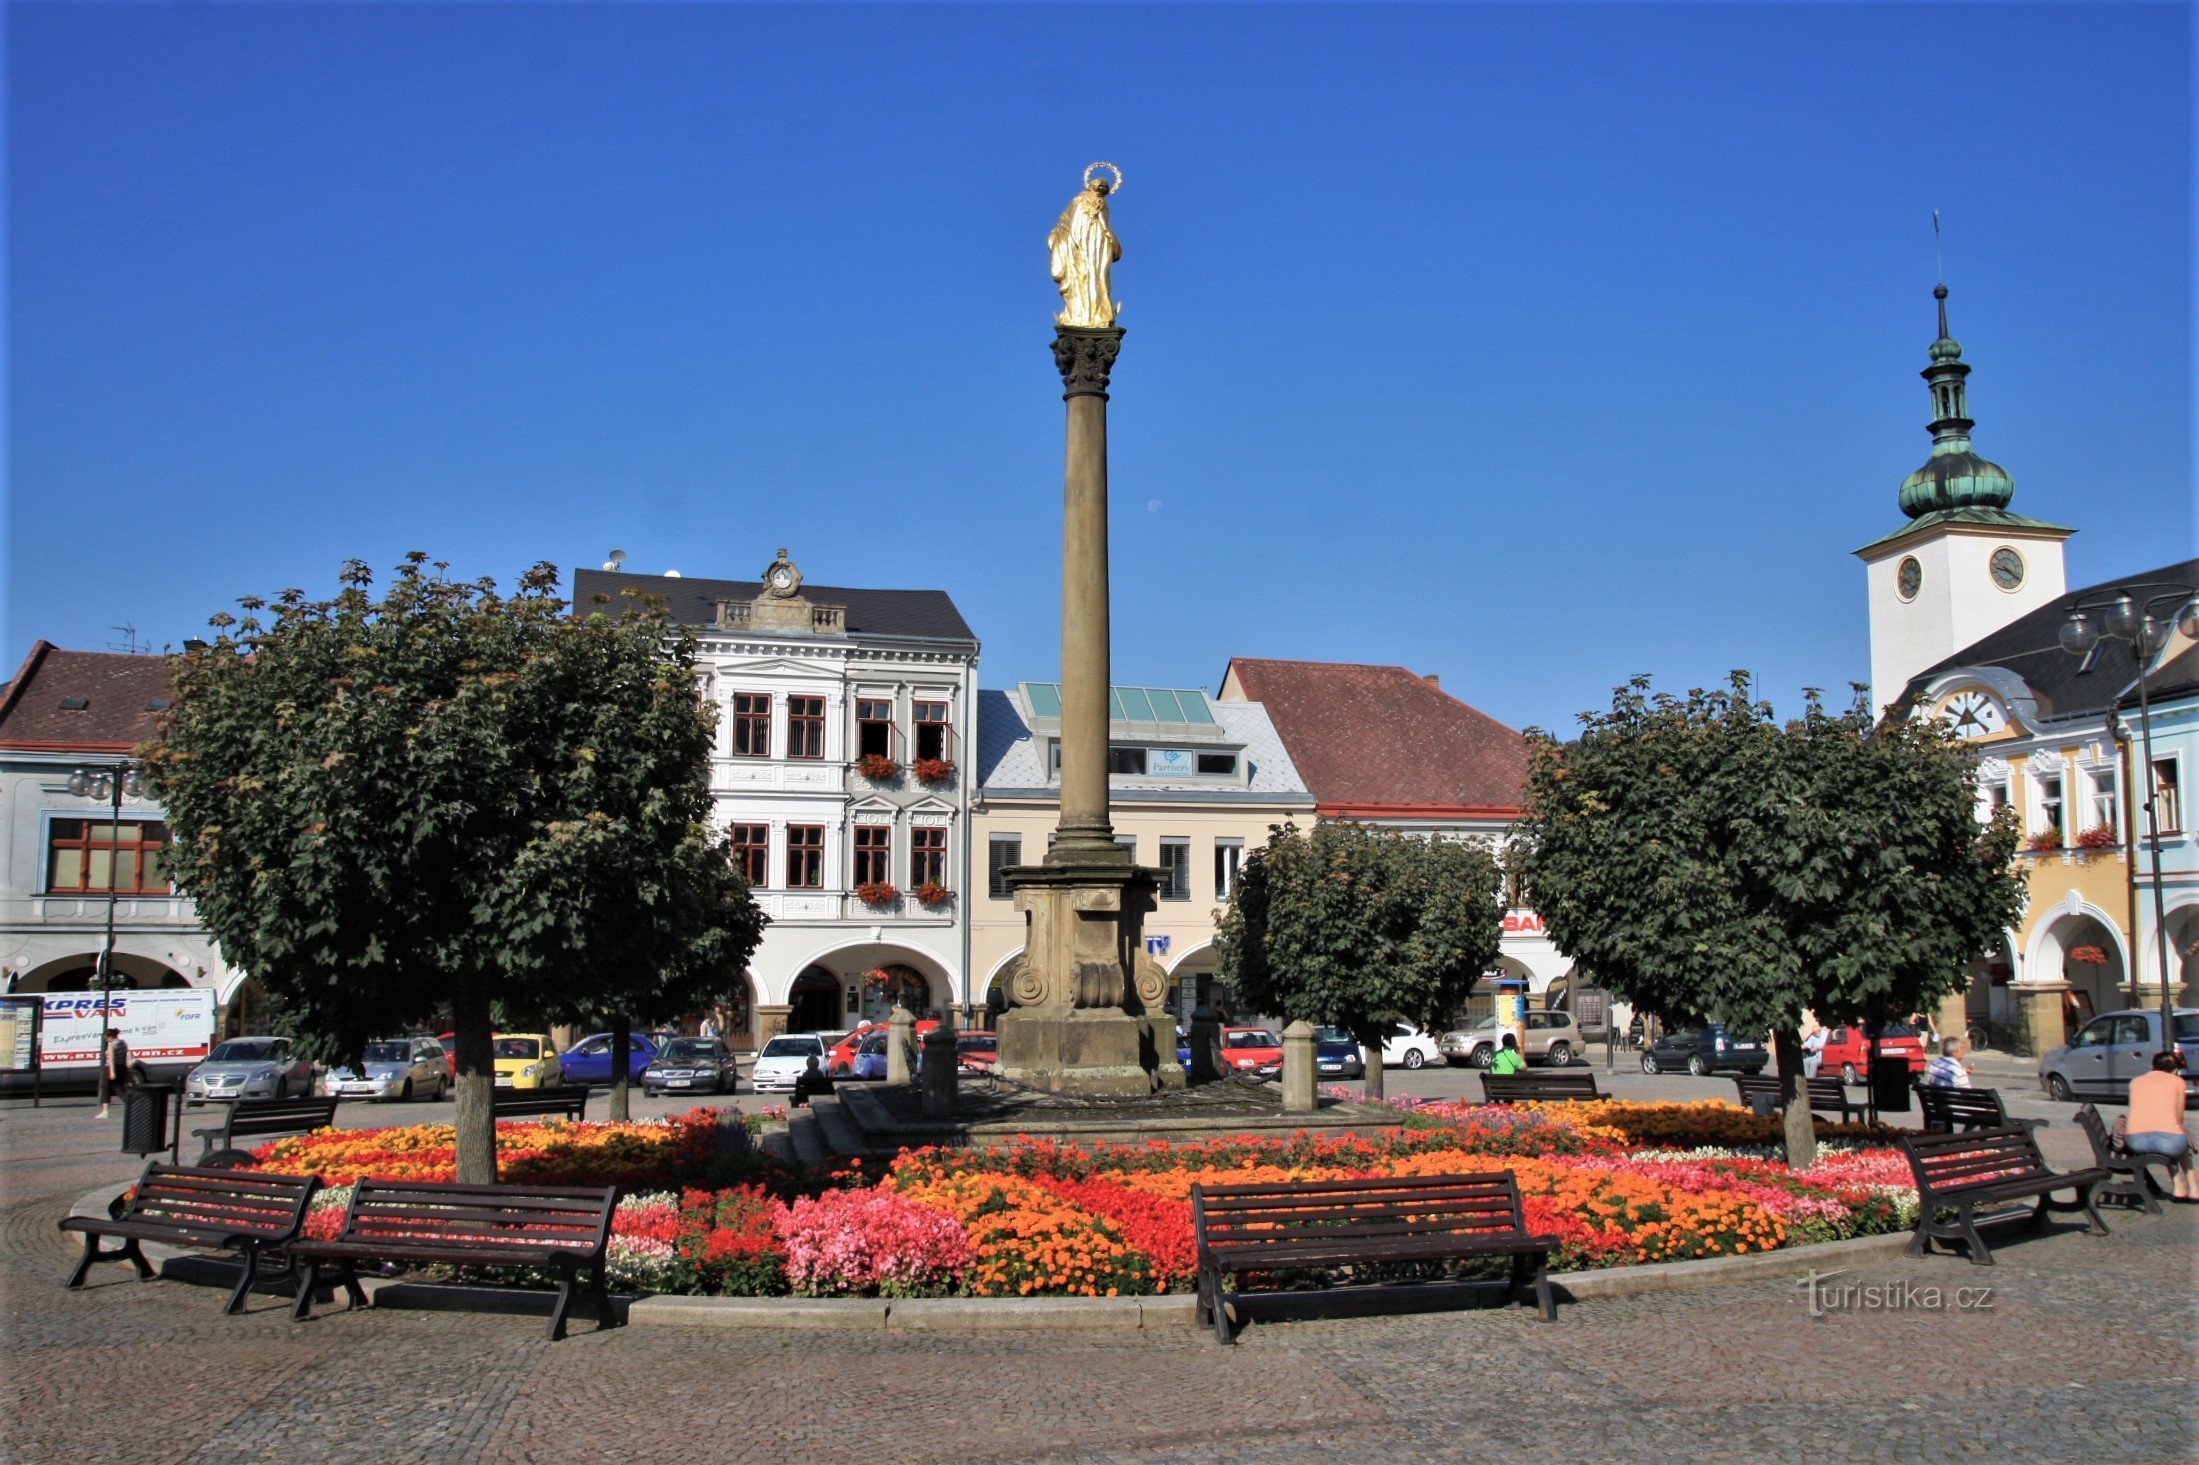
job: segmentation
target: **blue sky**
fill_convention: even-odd
[[[2191,554],[2191,18],[2179,5],[994,7],[19,5],[8,10],[9,433],[5,660],[37,638],[98,648],[126,621],[154,644],[178,642],[243,593],[329,588],[346,557],[387,565],[413,547],[501,579],[537,560],[750,577],[784,544],[814,583],[947,588],[983,639],[988,684],[1055,675],[1061,432],[1043,237],[1091,158],[1120,162],[1124,349],[1111,408],[1117,680],[1212,687],[1230,654],[1405,663],[1510,723],[1563,727],[1635,671],[1679,688],[1751,667],[1778,700],[1866,673],[1861,545],[1896,525],[1895,487],[1925,456],[1933,208],[1945,211],[1953,325],[1971,363],[1977,448],[2013,472],[2019,512],[2073,525],[2073,584]]]

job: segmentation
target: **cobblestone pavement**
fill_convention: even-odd
[[[168,1282],[134,1283],[110,1266],[81,1294],[58,1287],[72,1253],[53,1226],[77,1194],[135,1171],[88,1110],[0,1108],[1,1456],[10,1461],[495,1461],[1148,1461],[1685,1458],[1706,1461],[1999,1459],[2167,1462],[2198,1458],[2199,1207],[2173,1207],[2158,1220],[2112,1212],[2104,1240],[2067,1227],[2005,1245],[1989,1271],[1948,1257],[1872,1263],[1825,1284],[1910,1284],[1891,1310],[1809,1312],[1806,1291],[1788,1280],[1566,1307],[1551,1325],[1520,1309],[1258,1326],[1227,1350],[1202,1332],[945,1335],[630,1328],[546,1345],[533,1318],[333,1310],[295,1326],[273,1295],[225,1320],[215,1291]],[[1931,1311],[1921,1288],[1992,1287],[1986,1306]]]

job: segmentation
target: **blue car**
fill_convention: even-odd
[[[865,1037],[859,1046],[851,1070],[853,1078],[866,1080],[885,1080],[888,1069],[887,1045],[890,1035],[887,1031],[879,1031]]]
[[[583,1039],[559,1057],[565,1084],[608,1086],[612,1080],[610,1056],[612,1037],[606,1032]],[[629,1080],[638,1083],[643,1073],[658,1056],[658,1044],[650,1037],[635,1032],[629,1039]]]
[[[1365,1074],[1364,1054],[1357,1040],[1339,1028],[1323,1027],[1316,1030],[1316,1071],[1320,1078],[1363,1078]]]

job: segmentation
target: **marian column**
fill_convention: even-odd
[[[1113,164],[1094,163],[1049,237],[1051,272],[1063,298],[1053,349],[1067,404],[1063,552],[1060,813],[1055,841],[1042,864],[1007,871],[1027,923],[1025,950],[1007,985],[1013,1008],[999,1019],[999,1071],[1009,1080],[1054,1092],[1100,1096],[1140,1095],[1183,1080],[1175,1057],[1173,1021],[1163,1012],[1166,978],[1142,950],[1142,921],[1155,902],[1156,879],[1115,843],[1109,816],[1108,741],[1111,690],[1106,415],[1110,377],[1122,341],[1109,274],[1121,253],[1106,202],[1122,181]]]

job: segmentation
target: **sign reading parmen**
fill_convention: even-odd
[[[47,1069],[96,1066],[101,1046],[101,1005],[107,1003],[107,1024],[119,1030],[134,1060],[149,1063],[195,1063],[207,1057],[214,1029],[215,993],[201,988],[166,988],[146,990],[118,989],[104,996],[96,990],[46,993],[40,1042],[41,1066]]]
[[[1149,776],[1187,776],[1194,774],[1196,766],[1194,753],[1190,749],[1152,748],[1147,750],[1147,772]]]

